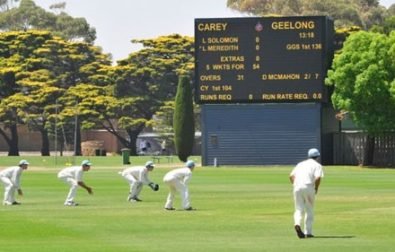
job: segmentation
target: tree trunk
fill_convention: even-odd
[[[138,125],[134,130],[128,129],[130,130],[126,130],[128,136],[127,138],[120,134],[118,132],[114,127],[106,127],[104,124],[103,126],[108,132],[114,135],[117,139],[123,146],[124,147],[130,149],[130,155],[132,156],[136,156],[137,154],[137,149],[136,145],[138,136],[144,128],[146,126],[143,124]]]
[[[373,165],[373,161],[375,145],[375,137],[368,134],[367,137],[365,146],[364,151],[362,166],[368,166]]]
[[[9,127],[11,135],[11,137],[9,143],[9,149],[8,156],[19,156],[18,138],[17,125],[15,124]]]
[[[107,129],[108,132],[114,135],[123,146],[124,147],[130,149],[130,155],[132,156],[136,156],[137,154],[137,150],[136,146],[137,138],[141,130],[129,130],[127,131],[128,137],[128,139],[127,139],[119,134],[115,131],[114,131]]]
[[[49,140],[48,131],[44,129],[40,131],[41,135],[42,142],[41,155],[44,156],[50,156],[50,151]]]
[[[7,144],[8,146],[10,142],[10,139],[4,130],[0,127],[0,134],[6,142]]]
[[[8,155],[11,156],[19,156],[18,141],[18,139],[17,128],[11,129],[14,127],[10,127],[9,129],[11,133],[11,137],[8,136],[4,130],[0,128],[0,134],[6,142],[9,147],[9,150]],[[16,135],[16,139],[15,141],[15,137]],[[15,131],[15,132],[12,131],[16,130]]]
[[[130,141],[128,143],[127,149],[128,147],[130,150],[130,155],[133,156],[137,156],[137,149],[136,145],[138,136],[141,131],[142,130],[136,130],[132,131],[127,131]]]

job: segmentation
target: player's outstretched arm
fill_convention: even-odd
[[[89,194],[93,194],[93,192],[92,188],[86,185],[83,181],[79,181],[78,184],[80,186],[85,189],[86,189]]]

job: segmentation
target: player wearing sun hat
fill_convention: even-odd
[[[3,205],[19,205],[20,203],[15,200],[15,191],[17,190],[18,194],[23,197],[23,192],[21,188],[20,181],[21,176],[23,171],[27,169],[29,164],[27,160],[20,160],[18,166],[13,166],[0,171],[0,181],[3,183],[4,187],[4,196]]]
[[[173,202],[175,197],[176,192],[179,192],[181,197],[182,202],[182,206],[184,210],[193,210],[190,204],[189,192],[188,188],[188,184],[192,176],[192,172],[195,166],[195,161],[189,160],[185,163],[185,167],[172,170],[165,175],[163,181],[168,185],[170,190],[167,199],[165,206],[165,210],[176,210],[173,206]]]
[[[313,148],[308,150],[308,159],[297,164],[290,174],[289,178],[293,186],[294,201],[295,205],[294,220],[294,227],[298,237],[300,238],[313,237],[312,229],[314,218],[314,210],[315,194],[317,194],[321,179],[324,175],[321,164],[317,161],[320,156],[318,149]],[[304,232],[302,231],[301,226],[303,218],[303,213],[305,213],[304,220]]]
[[[69,206],[76,206],[79,204],[73,201],[76,195],[78,187],[79,186],[85,189],[86,189],[89,194],[93,194],[92,188],[86,185],[83,181],[83,172],[89,171],[92,164],[89,160],[86,160],[82,161],[80,166],[74,166],[65,168],[61,170],[58,174],[58,178],[63,180],[66,183],[70,185],[70,189],[66,199],[64,205]]]
[[[149,178],[148,173],[154,170],[155,164],[151,161],[147,161],[144,166],[136,166],[125,169],[118,173],[127,180],[130,185],[130,189],[129,194],[126,200],[132,202],[143,201],[139,197],[139,195],[142,190],[144,184],[149,186],[152,190],[157,191],[159,190],[159,185],[152,182]]]

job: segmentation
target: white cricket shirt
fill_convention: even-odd
[[[18,166],[13,166],[0,171],[0,177],[5,177],[9,178],[14,185],[19,189],[20,189],[20,178],[23,170],[22,167]]]
[[[184,168],[180,168],[169,171],[164,177],[163,181],[165,182],[174,180],[178,180],[185,184],[187,184],[191,178],[192,176],[192,172],[190,168],[186,167]]]
[[[135,179],[143,183],[143,184],[147,184],[151,183],[151,182],[148,177],[148,169],[144,166],[134,166],[136,167],[131,167],[126,169],[121,172],[121,175],[124,177],[128,175],[132,175]]]
[[[58,174],[58,177],[61,178],[72,178],[78,181],[82,181],[83,173],[83,168],[80,166],[74,166],[66,168],[65,168],[61,170]]]
[[[304,188],[310,186],[314,186],[315,182],[316,179],[324,177],[324,175],[322,167],[320,163],[319,163],[315,160],[310,158],[297,164],[290,174],[290,176],[294,176],[294,188]]]

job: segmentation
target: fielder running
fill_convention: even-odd
[[[83,172],[89,171],[92,164],[89,160],[86,160],[82,161],[81,166],[74,166],[62,169],[58,174],[58,178],[62,180],[66,183],[70,185],[70,189],[64,204],[66,206],[76,206],[79,204],[73,201],[76,195],[78,187],[79,186],[85,189],[86,189],[89,194],[93,194],[92,188],[86,185],[83,181]]]
[[[290,174],[290,180],[293,185],[293,190],[295,206],[294,219],[294,227],[298,237],[301,238],[310,237],[314,237],[313,234],[312,229],[314,218],[314,209],[315,195],[318,191],[320,185],[321,179],[324,175],[321,164],[317,161],[320,156],[320,152],[314,148],[308,151],[308,159],[297,164]],[[303,218],[303,213],[305,213],[304,220],[304,232],[302,232],[301,225]]]
[[[180,194],[182,202],[182,206],[184,210],[193,210],[190,204],[188,184],[192,176],[192,171],[194,170],[195,164],[192,160],[188,160],[185,165],[186,167],[173,170],[167,173],[164,177],[163,181],[169,186],[170,192],[169,192],[165,206],[165,210],[175,210],[173,203],[177,190]]]
[[[138,197],[142,189],[144,184],[149,186],[152,190],[157,191],[159,190],[159,185],[152,182],[149,178],[148,173],[152,171],[153,171],[154,167],[155,167],[153,162],[151,161],[147,161],[145,165],[146,166],[141,166],[131,167],[126,169],[118,173],[122,176],[128,181],[130,185],[130,189],[129,194],[127,198],[127,201],[134,202],[143,201]]]
[[[17,166],[10,167],[0,171],[0,181],[3,183],[4,187],[4,194],[3,205],[19,205],[20,203],[15,200],[15,192],[17,189],[17,191],[20,196],[23,196],[23,192],[20,185],[20,179],[23,171],[27,169],[29,164],[26,160],[21,160]]]

